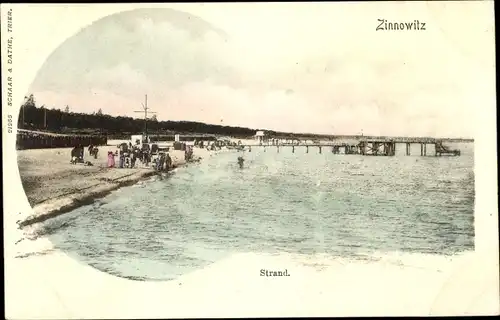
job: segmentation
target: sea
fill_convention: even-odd
[[[291,147],[254,147],[251,151],[219,153],[160,177],[118,190],[99,200],[56,218],[48,220],[38,226],[38,237],[47,237],[55,248],[82,262],[114,276],[140,281],[171,280],[214,263],[237,253],[278,254],[301,257],[321,256],[336,259],[370,262],[379,257],[403,254],[417,260],[423,257],[449,257],[474,250],[474,144],[457,144],[451,146],[461,149],[461,157],[421,157],[416,144],[411,156],[404,155],[404,145],[398,147],[394,157],[334,154],[324,147],[321,154],[317,148],[296,147],[293,153]],[[239,167],[237,159],[241,155],[245,160],[243,168]]]

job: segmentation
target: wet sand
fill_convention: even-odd
[[[70,164],[70,158],[71,148],[21,150],[17,152],[19,170],[24,190],[33,210],[32,214],[27,214],[18,220],[20,227],[45,220],[71,210],[77,207],[91,202],[97,198],[104,196],[112,191],[124,186],[128,186],[146,178],[158,174],[151,168],[146,168],[141,166],[140,162],[137,164],[138,168],[129,169],[107,168],[107,151],[117,151],[116,145],[99,147],[97,160],[90,156],[87,149],[83,160],[92,162],[93,166],[86,166],[82,164]],[[184,151],[174,150],[170,152],[174,168],[185,164]],[[205,158],[209,152],[205,149],[194,148],[194,158]]]

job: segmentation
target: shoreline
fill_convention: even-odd
[[[159,174],[155,171],[146,169],[141,172],[130,174],[112,181],[104,182],[104,186],[96,186],[88,188],[90,191],[82,193],[71,193],[59,197],[53,200],[48,200],[33,207],[34,214],[31,215],[18,222],[19,227],[24,227],[50,219],[71,211],[85,205],[89,205],[99,199],[104,197],[121,188],[133,185],[149,177]]]
[[[40,166],[32,161],[27,161],[28,165],[19,164],[20,173],[25,189],[25,193],[29,200],[32,211],[16,221],[19,229],[62,215],[80,207],[94,202],[121,188],[131,186],[160,174],[152,168],[135,168],[131,169],[121,168],[107,168],[103,165],[88,167],[74,164],[69,170],[67,165],[63,163],[63,170],[57,168],[51,172],[40,174]],[[189,163],[184,160],[182,151],[175,151],[171,152],[173,166],[172,170],[183,167],[200,161],[214,151],[196,148],[193,151],[194,161]],[[51,194],[58,194],[51,198],[39,200],[41,194],[47,194],[45,186],[37,181],[44,180],[53,190],[47,190]],[[107,156],[107,150],[114,148],[113,146],[100,147],[100,159],[89,159],[97,162]],[[55,152],[60,159],[61,150],[67,153],[67,149],[51,150],[43,149],[36,152],[41,153]],[[26,150],[21,157],[36,156],[31,150]],[[73,186],[76,179],[83,186],[79,188]],[[30,170],[34,171],[38,175],[30,176]],[[33,180],[35,186],[31,186],[29,181]]]

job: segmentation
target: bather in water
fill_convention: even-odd
[[[239,158],[238,156],[238,162],[240,169],[242,169],[244,164],[244,159],[241,155]]]

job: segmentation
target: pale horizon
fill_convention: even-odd
[[[211,124],[300,133],[352,135],[432,136],[474,138],[474,119],[480,103],[495,103],[495,89],[493,16],[490,3],[432,3],[345,3],[266,5],[207,5],[193,8],[189,13],[166,8],[140,9],[115,14],[96,21],[56,49],[39,71],[28,93],[34,95],[38,105],[64,110],[67,104],[72,112],[91,113],[101,109],[104,114],[142,118],[133,111],[141,110],[144,96],[148,94],[148,105],[160,121],[193,121]],[[379,17],[392,21],[426,21],[426,31],[375,31]],[[463,25],[464,18],[471,23]]]
[[[324,133],[312,132],[305,132],[277,130],[267,128],[259,127],[238,126],[234,125],[227,125],[222,122],[220,123],[210,123],[201,121],[181,120],[164,120],[158,119],[158,122],[166,121],[181,122],[192,122],[201,123],[209,125],[220,126],[237,127],[259,131],[273,131],[285,133],[298,134],[322,135],[351,136],[377,136],[369,132],[365,132],[362,130],[358,133],[353,133],[351,134],[338,132],[334,133],[322,132]],[[465,136],[452,136],[448,137],[428,136],[434,138],[443,138],[462,139],[466,140],[473,139],[473,137]],[[37,103],[36,107],[38,108],[43,107],[50,110],[59,110],[64,113],[64,108],[54,107],[49,107],[43,104],[39,104]],[[79,111],[69,110],[69,113],[74,113],[93,114],[98,112],[96,111],[91,113]],[[131,115],[133,116],[126,116],[138,120],[144,120],[144,117]],[[102,114],[105,115],[114,116],[107,113],[102,110]],[[415,137],[417,136],[401,135],[399,136],[404,137]],[[154,121],[148,115],[148,122]],[[113,117],[120,116],[125,117],[122,115],[116,115]],[[24,130],[22,127],[17,130]]]

